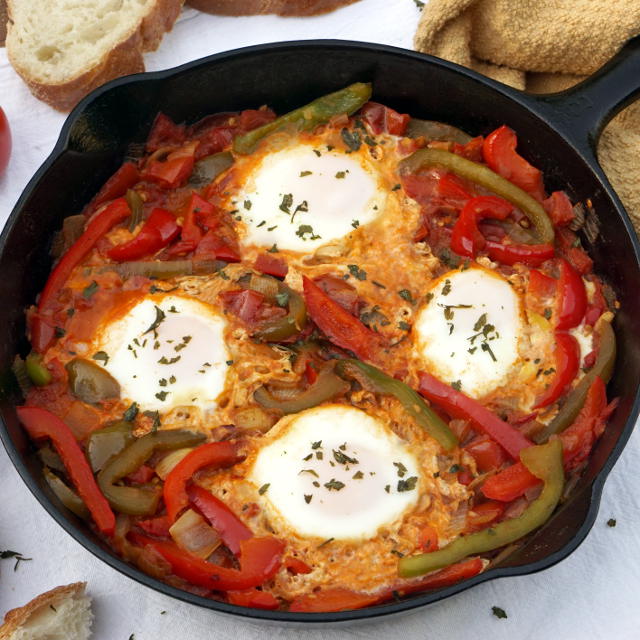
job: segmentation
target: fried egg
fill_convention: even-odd
[[[122,398],[138,403],[140,409],[166,411],[179,406],[195,406],[205,411],[217,407],[216,398],[224,388],[229,357],[223,334],[226,322],[211,305],[189,297],[177,295],[167,295],[141,298],[117,318],[109,317],[96,329],[94,349],[104,355],[99,361],[120,384]]]
[[[396,521],[416,505],[423,483],[418,463],[406,442],[400,438],[381,420],[351,406],[325,405],[283,418],[269,433],[268,440],[260,449],[248,477],[262,496],[263,505],[279,529],[294,531],[298,536],[342,540],[365,540],[374,537],[380,528]]]
[[[289,250],[305,253],[329,242],[346,236],[356,228],[371,222],[384,210],[389,188],[376,168],[365,144],[358,150],[343,150],[310,140],[296,141],[281,149],[238,159],[235,172],[241,185],[240,190],[234,194],[230,205],[242,220],[239,230],[242,244]]]
[[[443,381],[452,384],[471,397],[480,398],[507,382],[510,373],[519,359],[519,341],[524,331],[524,323],[521,299],[509,282],[496,272],[481,268],[473,267],[465,270],[450,271],[436,280],[427,297],[427,301],[417,314],[415,328],[418,337],[417,344],[418,357],[432,374]]]

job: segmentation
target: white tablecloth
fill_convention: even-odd
[[[304,631],[306,637],[326,640],[352,637],[420,639],[431,638],[499,639],[556,638],[640,638],[640,490],[640,433],[635,434],[608,480],[597,520],[585,543],[561,564],[535,575],[493,581],[410,616],[394,620],[337,629]],[[0,561],[0,614],[54,586],[84,579],[94,600],[94,640],[125,640],[135,633],[135,640],[263,639],[267,637],[299,638],[300,630],[260,627],[171,600],[124,577],[96,559],[65,533],[44,511],[23,484],[4,451],[0,449],[0,550],[12,549],[32,558],[13,571],[13,561]],[[335,13],[311,19],[286,19],[275,17],[225,18],[209,16],[187,8],[172,32],[163,40],[160,50],[146,57],[148,71],[167,68],[216,52],[258,43],[319,37],[370,41],[410,48],[419,13],[414,0],[362,0]],[[8,172],[0,180],[0,227],[29,179],[51,151],[65,117],[33,97],[8,64],[5,50],[0,49],[0,102],[11,123],[14,148]],[[497,619],[490,610],[495,604],[507,611],[508,619]],[[606,524],[610,517],[618,521],[614,529]]]

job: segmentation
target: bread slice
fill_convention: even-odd
[[[22,607],[11,610],[5,616],[4,623],[0,628],[0,640],[89,640],[93,618],[91,607],[91,600],[85,593],[86,582],[78,582],[71,584],[57,587],[38,596]]]
[[[34,95],[60,110],[69,110],[85,95],[95,88],[114,78],[144,70],[143,53],[157,48],[165,32],[171,29],[180,12],[183,0],[60,0],[8,0],[9,21],[6,42],[9,59],[14,68],[27,84]]]
[[[5,43],[7,27],[7,19],[8,21],[7,11],[6,0],[0,0],[0,47],[3,47]]]
[[[277,14],[283,16],[307,16],[330,12],[340,7],[358,1],[356,0],[187,0],[187,4],[201,11],[216,14],[233,16],[263,14]]]

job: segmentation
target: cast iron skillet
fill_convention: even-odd
[[[95,555],[124,574],[163,593],[220,612],[271,621],[332,622],[374,618],[423,606],[495,577],[521,575],[544,569],[566,557],[581,543],[594,523],[604,481],[629,437],[639,411],[640,337],[634,319],[640,316],[640,300],[636,294],[640,285],[639,244],[626,213],[597,163],[594,150],[600,131],[608,120],[640,93],[640,37],[636,37],[605,67],[579,87],[563,93],[540,97],[523,94],[451,63],[417,53],[385,46],[341,41],[309,41],[256,46],[216,55],[171,70],[121,78],[95,91],[78,105],[66,122],[52,154],[25,188],[0,238],[0,328],[1,416],[0,434],[9,455],[30,490],[62,527]],[[207,114],[268,105],[281,113],[356,81],[373,81],[374,99],[413,116],[445,121],[475,134],[485,134],[504,123],[517,131],[520,151],[544,172],[548,190],[566,189],[574,202],[591,198],[601,229],[596,243],[583,239],[596,263],[595,269],[616,289],[621,307],[614,324],[621,349],[608,395],[622,399],[573,494],[544,527],[500,565],[461,584],[368,609],[335,613],[307,614],[251,610],[202,598],[163,584],[120,559],[80,521],[62,507],[42,483],[40,471],[16,418],[14,406],[19,400],[8,372],[15,353],[26,353],[24,311],[42,288],[52,265],[47,251],[52,235],[66,215],[78,212],[122,161],[129,142],[144,141],[156,114],[160,109],[176,121],[194,122]]]

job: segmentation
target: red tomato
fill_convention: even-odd
[[[12,145],[9,123],[4,112],[0,107],[0,174],[3,173],[8,164],[10,154]]]
[[[472,455],[476,462],[478,469],[482,472],[491,471],[499,468],[508,460],[503,448],[487,436],[479,436],[463,448]]]

